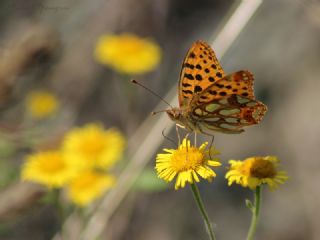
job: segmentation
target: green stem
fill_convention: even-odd
[[[195,199],[202,216],[206,226],[207,232],[210,238],[210,240],[214,240],[216,239],[213,231],[212,226],[210,222],[210,220],[208,216],[207,211],[206,211],[202,200],[197,186],[193,183],[192,185],[191,183],[191,189],[193,193],[193,195]]]
[[[53,202],[54,206],[57,212],[57,219],[58,223],[59,231],[63,232],[63,225],[65,218],[65,210],[63,205],[60,200],[60,194],[61,190],[59,189],[53,189],[53,197],[54,195]]]
[[[254,205],[252,211],[252,215],[251,224],[248,232],[247,239],[248,240],[253,240],[254,238],[254,236],[258,222],[260,213],[261,199],[261,186],[257,186],[256,191],[255,189],[255,194]]]

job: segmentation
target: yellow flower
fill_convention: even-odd
[[[217,158],[212,159],[208,159],[209,152],[206,148],[209,142],[206,142],[198,148],[190,145],[190,141],[185,138],[180,146],[176,149],[163,149],[167,153],[158,154],[156,161],[156,168],[158,176],[168,182],[172,181],[177,175],[177,179],[175,185],[176,190],[181,187],[185,187],[186,183],[190,183],[199,182],[199,176],[210,181],[216,176],[215,172],[209,166],[216,167],[222,165],[219,163]],[[210,151],[210,155],[217,155],[218,153],[216,150],[212,149]]]
[[[41,152],[29,155],[27,157],[22,169],[21,176],[22,180],[26,180],[42,184],[50,188],[53,187],[60,187],[66,184],[75,176],[76,172],[73,166],[69,164],[63,156],[60,151],[44,151],[46,152]]]
[[[26,106],[32,117],[35,118],[41,119],[49,116],[56,112],[57,109],[59,105],[59,103],[56,97],[56,96],[49,92],[45,91],[39,91],[41,90],[37,91],[34,91],[28,94],[27,98],[26,99]]]
[[[71,201],[77,205],[82,206],[87,205],[96,199],[103,195],[104,192],[109,189],[115,184],[115,180],[113,176],[107,175],[102,173],[91,171],[87,171],[89,172],[84,172],[76,177],[70,184],[67,190],[68,191],[68,195]]]
[[[108,65],[117,71],[122,73],[129,74],[139,74],[151,71],[159,64],[161,57],[161,50],[159,46],[154,42],[149,39],[145,39],[130,33],[124,33],[119,35],[102,35],[98,40],[95,50],[94,55],[96,60],[102,64]]]
[[[226,177],[228,180],[228,184],[229,186],[234,182],[243,186],[254,190],[258,186],[263,184],[267,184],[272,191],[277,188],[279,184],[283,184],[288,178],[287,172],[282,171],[278,171],[278,165],[279,161],[277,157],[273,156],[268,156],[264,157],[252,157],[248,158],[243,161],[235,160],[229,160],[230,170],[227,172]]]
[[[67,133],[63,142],[62,147],[67,159],[80,169],[97,168],[103,168],[105,169],[111,167],[115,162],[121,158],[124,150],[125,140],[121,133],[115,129],[104,130],[100,124],[88,124],[80,128],[76,128]]]

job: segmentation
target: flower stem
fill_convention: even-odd
[[[248,232],[247,239],[248,240],[253,240],[254,238],[254,236],[258,222],[260,213],[261,199],[261,186],[257,186],[256,191],[255,189],[255,194],[254,205],[252,209],[252,215],[251,224]]]
[[[57,219],[58,223],[57,225],[58,229],[61,233],[62,236],[63,234],[64,229],[63,228],[66,215],[65,214],[65,209],[63,205],[60,200],[60,197],[61,189],[58,189],[56,188],[52,190],[53,197],[52,200],[53,207],[54,206],[57,213]]]
[[[198,207],[200,211],[206,226],[207,232],[210,238],[210,240],[216,240],[212,227],[211,223],[206,210],[205,209],[204,205],[199,192],[198,188],[194,182],[192,185],[191,183],[191,189],[193,193],[193,195],[197,203]]]

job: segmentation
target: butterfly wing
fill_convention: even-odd
[[[267,110],[267,107],[262,103],[256,100],[255,99],[253,89],[253,75],[248,71],[241,71],[231,74],[212,84],[208,87],[195,98],[193,100],[191,104],[192,108],[191,113],[193,118],[197,121],[200,131],[207,134],[212,135],[214,130],[226,133],[240,133],[244,131],[242,127],[253,125],[259,123]]]
[[[178,89],[179,101],[180,108],[188,106],[194,97],[196,95],[201,92],[213,83],[223,78],[225,74],[213,51],[208,44],[202,41],[196,41],[189,50],[184,60],[181,71]]]
[[[235,94],[245,97],[249,98],[254,99],[253,85],[254,79],[253,74],[248,71],[243,71],[243,70],[228,75],[214,83],[210,84],[203,92],[193,99],[192,105],[197,105],[203,103],[212,101],[214,99],[220,99],[230,95]]]

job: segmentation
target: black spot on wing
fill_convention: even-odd
[[[221,78],[222,76],[222,75],[219,71],[218,73],[217,71],[216,76]]]
[[[201,92],[202,90],[202,88],[201,87],[197,85],[197,86],[194,87],[194,92]]]
[[[184,87],[188,87],[193,86],[191,84],[187,83],[182,83],[183,88]]]
[[[190,80],[194,80],[194,78],[192,74],[185,73],[184,76],[186,78]]]
[[[212,95],[216,95],[218,93],[214,90],[209,90],[208,92]]]
[[[190,90],[182,90],[183,93],[189,94],[193,94],[194,93]]]
[[[200,70],[202,69],[201,65],[197,64],[195,67]]]
[[[195,78],[197,79],[195,80],[201,81],[202,80],[202,76],[200,74],[196,74]]]
[[[193,64],[185,63],[184,66],[191,69],[194,69],[194,65]]]

